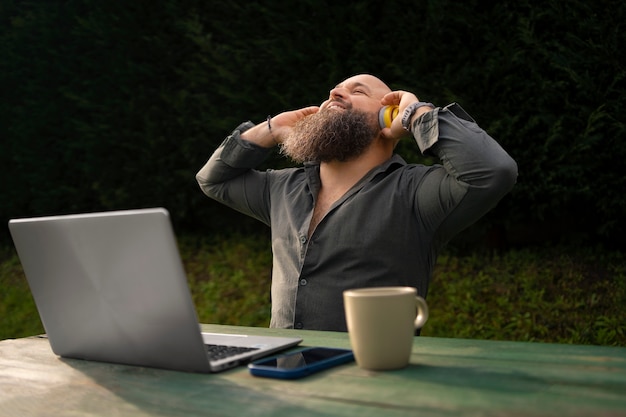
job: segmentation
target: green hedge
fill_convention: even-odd
[[[609,240],[623,244],[626,228],[625,168],[624,80],[626,3],[616,0],[500,1],[495,4],[476,1],[333,2],[317,0],[250,2],[183,0],[135,1],[53,0],[35,2],[4,0],[0,6],[0,134],[0,163],[3,168],[0,219],[20,216],[162,205],[170,209],[180,231],[221,229],[227,219],[250,231],[258,225],[206,199],[197,188],[193,175],[225,135],[242,120],[264,121],[266,114],[322,102],[332,85],[353,73],[370,72],[380,76],[395,88],[408,89],[435,103],[459,102],[519,161],[519,184],[482,223],[493,230],[505,230],[511,239],[520,241],[518,229],[538,231],[526,240],[560,237]],[[405,143],[401,150],[409,161],[421,161],[414,146]],[[268,163],[283,165],[287,162],[276,158]]]

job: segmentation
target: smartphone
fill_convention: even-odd
[[[294,352],[259,360],[253,362],[248,365],[251,374],[257,376],[284,379],[294,379],[301,378],[328,368],[353,361],[354,358],[352,350],[334,348],[318,347],[313,347]]]

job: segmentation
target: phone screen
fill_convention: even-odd
[[[262,361],[262,365],[266,367],[271,367],[285,369],[294,369],[303,367],[338,356],[345,355],[346,351],[342,349],[320,348],[322,347],[305,350]]]
[[[264,359],[256,361],[248,365],[251,373],[256,376],[276,378],[291,379],[300,378],[320,371],[328,368],[349,362],[354,360],[354,356],[351,350],[334,348],[314,347],[295,352],[282,355],[272,358]]]

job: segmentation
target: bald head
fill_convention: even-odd
[[[336,88],[343,87],[349,88],[352,86],[359,85],[364,87],[370,90],[371,97],[380,99],[387,93],[391,92],[391,90],[383,81],[376,77],[372,75],[368,74],[359,74],[346,79],[336,86]]]

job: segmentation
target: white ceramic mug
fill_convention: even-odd
[[[347,290],[343,294],[347,325],[351,344],[357,364],[363,369],[374,370],[384,370],[399,369],[407,366],[410,359],[415,330],[422,327],[427,321],[429,312],[426,301],[417,295],[417,289],[410,287],[375,287]]]

